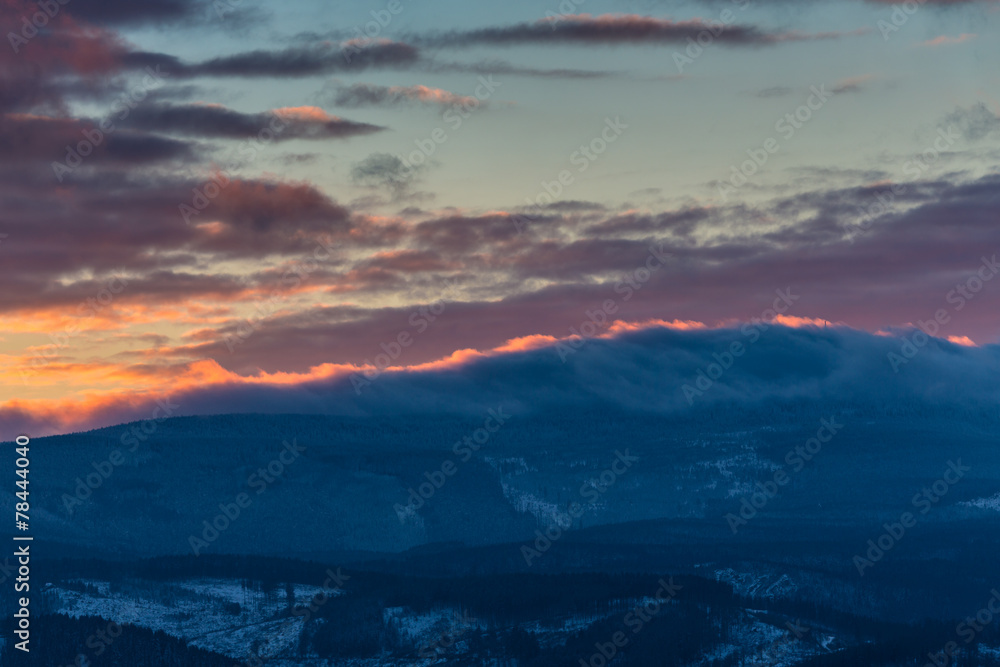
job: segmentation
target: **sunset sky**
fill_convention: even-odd
[[[819,328],[829,324],[892,338],[946,310],[938,335],[962,347],[1000,344],[1000,281],[991,284],[1000,244],[1000,1],[927,0],[904,7],[880,0],[514,1],[498,3],[379,1],[127,0],[0,0],[0,194],[0,312],[0,429],[55,433],[147,417],[149,400],[194,389],[303,386],[318,381],[346,382],[387,354],[396,373],[428,371],[558,346],[611,303],[592,335],[608,340],[645,327],[685,332],[738,326],[782,303],[782,325]]]

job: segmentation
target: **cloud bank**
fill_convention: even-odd
[[[366,415],[431,414],[475,414],[500,405],[521,414],[558,410],[632,410],[677,416],[720,405],[752,409],[789,402],[846,403],[875,410],[913,409],[994,411],[999,397],[1000,346],[970,347],[923,335],[919,330],[902,330],[893,335],[875,335],[845,327],[784,320],[797,326],[759,321],[716,330],[680,322],[618,327],[619,333],[600,337],[556,340],[544,337],[512,341],[490,352],[462,351],[438,362],[415,367],[392,367],[379,373],[346,366],[313,369],[312,377],[281,374],[242,380],[205,366],[171,392],[93,400],[88,406],[7,406],[0,411],[4,439],[24,432],[37,436],[147,419],[160,400],[176,405],[175,416],[235,413]],[[893,363],[893,354],[906,359],[902,364]],[[743,351],[733,355],[737,343]]]

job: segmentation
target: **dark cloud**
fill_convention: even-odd
[[[312,185],[305,183],[276,183],[241,181],[236,183],[234,189],[226,189],[219,202],[223,218],[236,223],[250,220],[256,229],[271,229],[275,224],[306,231],[332,231],[329,225],[342,226],[347,224],[350,214],[348,210],[336,204]]]
[[[656,327],[611,338],[589,340],[576,352],[564,352],[553,346],[477,359],[450,369],[396,372],[386,371],[357,393],[348,376],[281,386],[229,383],[171,392],[171,401],[180,405],[179,415],[231,413],[369,415],[434,414],[479,414],[488,407],[502,406],[519,415],[544,414],[549,411],[613,409],[679,416],[714,407],[762,409],[792,402],[840,405],[848,410],[921,410],[921,406],[967,413],[994,409],[998,396],[995,378],[1000,370],[1000,347],[966,348],[932,337],[895,373],[888,355],[901,353],[902,337],[878,336],[843,327],[808,327],[797,329],[771,324],[708,330],[676,330]],[[111,402],[63,427],[63,431],[109,425],[149,413],[158,396]],[[67,418],[53,419],[13,407],[0,412],[4,439],[25,431],[37,436],[54,432]],[[737,341],[746,351],[707,387],[698,377]]]
[[[734,403],[744,407],[771,405],[777,401],[801,399],[850,402],[860,405],[915,402],[980,410],[994,405],[998,395],[994,377],[1000,369],[1000,347],[967,348],[933,338],[896,373],[887,355],[900,353],[902,338],[877,336],[844,327],[809,327],[794,329],[777,325],[754,326],[760,337],[745,334],[748,328],[738,325],[734,328],[681,331],[656,327],[607,339],[589,339],[578,353],[562,353],[554,346],[478,360],[452,370],[398,373],[387,373],[347,404],[369,413],[430,411],[434,405],[451,405],[455,411],[473,410],[493,402],[517,405],[528,414],[552,409],[593,405],[666,413],[683,413],[705,405]],[[729,350],[733,342],[740,342],[748,350],[709,389],[689,402],[683,390],[684,385],[694,386],[699,371],[718,361],[715,356]],[[345,391],[333,383],[330,390],[339,391]]]
[[[382,252],[363,262],[358,268],[365,269],[375,268],[390,271],[399,271],[409,273],[419,273],[449,271],[460,268],[460,264],[453,260],[449,261],[441,253],[431,250],[400,250],[389,252]]]
[[[621,320],[675,319],[719,323],[734,318],[760,317],[775,299],[775,290],[790,288],[799,297],[789,315],[840,321],[875,330],[883,326],[926,320],[945,307],[953,318],[941,335],[967,335],[981,343],[1000,340],[994,314],[1000,307],[1000,283],[990,282],[960,311],[953,311],[948,295],[1000,252],[1000,234],[995,225],[1000,180],[994,177],[959,185],[944,182],[912,184],[895,197],[901,210],[886,212],[861,229],[862,214],[889,186],[824,190],[788,197],[760,210],[736,207],[726,210],[692,208],[652,215],[619,214],[582,231],[574,219],[551,216],[539,232],[534,222],[519,234],[509,215],[439,217],[419,222],[396,238],[407,247],[449,258],[427,276],[421,266],[383,260],[355,265],[359,271],[376,267],[390,274],[357,273],[334,282],[360,293],[390,291],[414,305],[440,299],[445,278],[460,279],[463,286],[437,327],[410,349],[407,363],[423,363],[463,348],[489,349],[517,337],[537,334],[564,336],[586,319],[585,313],[613,298]],[[272,370],[295,368],[301,371],[323,362],[359,362],[373,353],[368,340],[391,340],[406,327],[413,308],[313,311],[307,319],[277,317],[243,346],[233,363]],[[652,246],[671,258],[636,290],[627,286],[649,257]],[[766,233],[742,232],[734,224],[754,217],[799,221]],[[216,348],[207,347],[197,352],[230,363]],[[326,355],[323,341],[336,341],[337,358]]]
[[[103,130],[97,121],[52,118],[26,115],[0,115],[0,136],[5,137],[0,143],[0,161],[22,163],[37,161],[47,164],[54,163],[64,166],[66,171],[56,171],[52,175],[61,182],[65,175],[80,167],[89,167],[97,163],[138,164],[192,159],[195,152],[192,146],[184,142],[152,134],[121,129]]]
[[[354,182],[360,185],[386,189],[395,197],[399,197],[406,193],[412,185],[414,180],[424,167],[420,165],[406,166],[399,157],[386,153],[376,153],[353,165],[351,172],[351,177]]]
[[[138,2],[131,0],[71,0],[63,11],[88,24],[118,28],[152,27],[163,28],[242,30],[255,25],[260,25],[271,16],[265,9],[250,6],[242,0],[145,0]]]
[[[409,68],[419,60],[419,51],[411,45],[395,42],[379,42],[357,49],[350,46],[338,47],[323,45],[274,51],[261,50],[213,59],[179,68],[176,73],[183,76],[277,77],[290,77],[309,76],[348,71],[359,71],[375,68]]]
[[[564,200],[545,205],[543,208],[547,210],[566,212],[584,212],[603,211],[607,208],[601,204],[587,201],[569,200]]]
[[[129,0],[72,0],[65,9],[74,16],[91,23],[121,26],[149,23],[161,24],[165,22],[175,22],[195,18],[205,18],[211,4],[210,0],[144,0],[140,2]]]
[[[120,60],[123,67],[134,69],[154,68],[165,72],[172,76],[184,73],[187,66],[177,57],[162,53],[143,51],[130,51],[120,55]]]
[[[838,81],[831,89],[832,93],[836,94],[861,92],[875,78],[871,75],[862,75],[860,76],[852,77]]]
[[[510,216],[497,214],[474,217],[457,215],[439,218],[420,223],[414,229],[413,240],[417,245],[453,253],[475,252],[489,248],[492,254],[497,253],[504,246],[520,244],[528,241],[520,236],[516,227],[512,222]]]
[[[274,134],[275,140],[344,138],[374,133],[384,129],[378,126],[332,117],[315,107],[295,112],[284,110],[268,113],[247,114],[218,105],[191,104],[181,105],[154,103],[139,106],[131,112],[127,120],[128,125],[139,129],[204,137],[241,139],[258,134],[263,129],[276,124],[282,129]]]
[[[412,43],[451,47],[467,47],[487,44],[506,46],[522,44],[685,44],[690,39],[695,40],[703,32],[708,31],[718,43],[733,45],[765,45],[786,42],[836,38],[846,33],[828,33],[810,34],[795,32],[773,32],[753,26],[741,25],[727,25],[720,29],[700,20],[678,21],[635,15],[608,15],[594,16],[581,14],[512,25],[471,30],[445,32],[424,36],[413,36],[408,38]]]
[[[1000,131],[1000,116],[994,113],[981,101],[967,108],[958,108],[944,118],[944,125],[955,125],[965,138],[970,141],[978,141]]]
[[[677,211],[652,214],[624,213],[601,221],[590,226],[588,232],[595,235],[611,235],[632,234],[636,233],[646,235],[654,234],[660,236],[668,233],[683,236],[689,235],[701,223],[709,221],[713,215],[709,209],[694,208]]]
[[[547,69],[516,65],[498,59],[482,60],[472,63],[439,61],[423,56],[415,45],[397,42],[379,42],[363,47],[347,45],[335,47],[325,43],[312,46],[290,48],[283,50],[261,50],[213,59],[199,63],[185,63],[171,55],[153,52],[133,51],[120,54],[119,59],[123,66],[135,69],[160,66],[169,76],[180,78],[204,76],[251,78],[276,77],[298,77],[357,72],[380,69],[417,70],[435,73],[463,72],[486,75],[592,79],[612,76],[616,73],[565,68]]]
[[[20,252],[6,254],[5,265],[17,278],[0,300],[3,311],[73,302],[94,286],[83,282],[78,290],[60,278],[89,271],[97,275],[122,267],[143,276],[159,271],[192,275],[211,272],[203,257],[257,260],[308,253],[312,238],[338,239],[375,252],[314,275],[313,284],[332,293],[385,294],[401,304],[433,300],[444,277],[463,277],[462,303],[452,309],[456,320],[426,344],[428,355],[444,355],[459,347],[486,349],[514,337],[536,334],[562,335],[596,304],[621,295],[616,286],[645,262],[654,244],[673,257],[626,301],[619,300],[622,320],[681,319],[716,323],[734,317],[757,317],[778,288],[792,287],[803,296],[794,313],[873,328],[927,318],[945,304],[945,295],[1000,248],[1000,233],[995,225],[1000,180],[993,176],[965,183],[915,182],[893,196],[896,206],[857,226],[889,185],[813,190],[754,207],[685,208],[648,214],[559,211],[538,215],[520,233],[512,215],[500,212],[477,216],[413,211],[415,222],[359,216],[307,184],[233,179],[187,226],[178,211],[207,181],[109,171],[72,175],[57,198],[49,196],[52,178],[11,166],[4,171],[0,192],[7,206],[6,245],[17,243]],[[358,360],[365,331],[391,339],[408,310],[356,310],[350,324],[314,312],[307,323],[276,319],[243,347],[241,362],[266,368]],[[954,332],[984,342],[998,338],[992,315],[1000,305],[1000,293],[991,284],[955,318]],[[371,184],[388,184],[401,173],[392,155],[366,161],[355,177]],[[171,282],[178,300],[217,292],[219,286],[200,278]],[[147,282],[137,279],[127,298],[144,299]],[[337,340],[337,359],[330,359],[327,345],[312,343],[323,339]],[[769,221],[766,232],[746,225],[754,220]],[[120,220],[143,220],[142,225],[122,225]]]
[[[192,224],[186,224],[179,206],[191,206],[196,191],[203,191],[209,180],[179,179],[132,170],[106,168],[72,174],[53,197],[53,176],[47,163],[38,172],[24,168],[23,161],[0,170],[0,195],[8,212],[3,231],[17,239],[17,253],[5,253],[5,269],[10,271],[9,289],[0,294],[0,311],[9,312],[35,308],[75,306],[102,289],[104,277],[120,269],[132,276],[128,288],[117,298],[122,302],[153,304],[212,297],[229,299],[243,290],[234,277],[220,273],[213,262],[228,259],[247,259],[259,262],[305,258],[320,243],[335,243],[357,234],[358,242],[378,243],[379,232],[309,184],[229,178],[208,207],[190,216]],[[91,279],[63,277],[93,274]]]
[[[40,11],[39,6],[25,0],[0,0],[0,32],[4,37],[5,46],[0,51],[0,112],[38,110],[55,113],[65,110],[67,97],[83,92],[99,92],[107,85],[106,77],[119,71],[121,54],[128,50],[128,45],[113,31],[80,23],[66,11],[56,11],[51,18]],[[39,30],[30,20],[39,12],[46,18],[43,30]]]
[[[171,55],[152,52],[134,51],[121,55],[122,64],[133,69],[159,65],[168,76],[180,78],[204,76],[248,78],[303,77],[380,68],[408,69],[417,63],[420,57],[416,47],[398,42],[379,42],[359,49],[349,46],[337,46],[322,44],[278,50],[258,50],[210,59],[197,63],[186,63]]]

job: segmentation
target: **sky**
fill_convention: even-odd
[[[190,396],[182,412],[305,409],[347,413],[374,409],[356,399],[387,377],[477,377],[500,362],[515,367],[541,353],[561,363],[591,342],[629,350],[643,330],[666,331],[661,354],[683,356],[677,345],[760,320],[814,338],[835,327],[837,345],[861,335],[892,375],[906,370],[884,358],[920,329],[940,339],[945,358],[992,359],[1000,339],[997,255],[1000,251],[1000,1],[936,0],[895,4],[881,0],[517,1],[507,3],[202,0],[0,0],[0,265],[5,285],[0,301],[0,434],[64,432],[148,417],[149,406],[166,396]],[[681,379],[662,394],[686,398]]]

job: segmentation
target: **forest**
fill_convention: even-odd
[[[165,557],[127,563],[94,560],[60,561],[59,567],[68,580],[58,585],[98,596],[92,581],[109,582],[111,591],[127,590],[150,599],[167,596],[172,582],[193,579],[229,579],[283,601],[274,618],[304,619],[293,654],[282,656],[282,665],[319,665],[353,659],[382,661],[368,664],[429,664],[432,657],[453,665],[519,665],[527,667],[594,665],[642,665],[734,667],[752,659],[766,665],[777,649],[797,644],[806,656],[795,664],[812,667],[879,667],[939,664],[973,667],[1000,666],[996,651],[980,651],[978,647],[1000,645],[1000,632],[994,622],[966,643],[955,632],[961,619],[903,624],[855,615],[804,599],[753,598],[738,594],[729,584],[699,577],[664,573],[589,573],[555,574],[505,573],[471,576],[421,576],[391,571],[393,567],[333,569],[318,563],[287,559],[220,555],[199,557]],[[45,662],[25,662],[8,640],[3,651],[4,663],[82,667],[77,656],[85,656],[88,664],[155,667],[159,665],[232,666],[233,660],[158,631],[94,616],[73,617],[50,611],[59,605],[49,591],[44,604],[48,612],[34,619],[33,659]],[[414,615],[449,608],[465,621],[436,636],[417,640],[404,634],[389,609],[405,609]],[[742,638],[750,625],[774,627],[774,641],[765,645],[743,645]],[[327,580],[330,595],[296,599],[293,583],[316,584]],[[568,619],[584,620],[553,639],[552,629],[563,627]],[[961,648],[950,661],[944,652],[950,641]],[[336,571],[343,588],[330,586],[328,573]],[[720,646],[742,646],[712,659]],[[656,597],[668,581],[672,592],[668,597]],[[835,637],[835,645],[824,647],[824,637]]]

